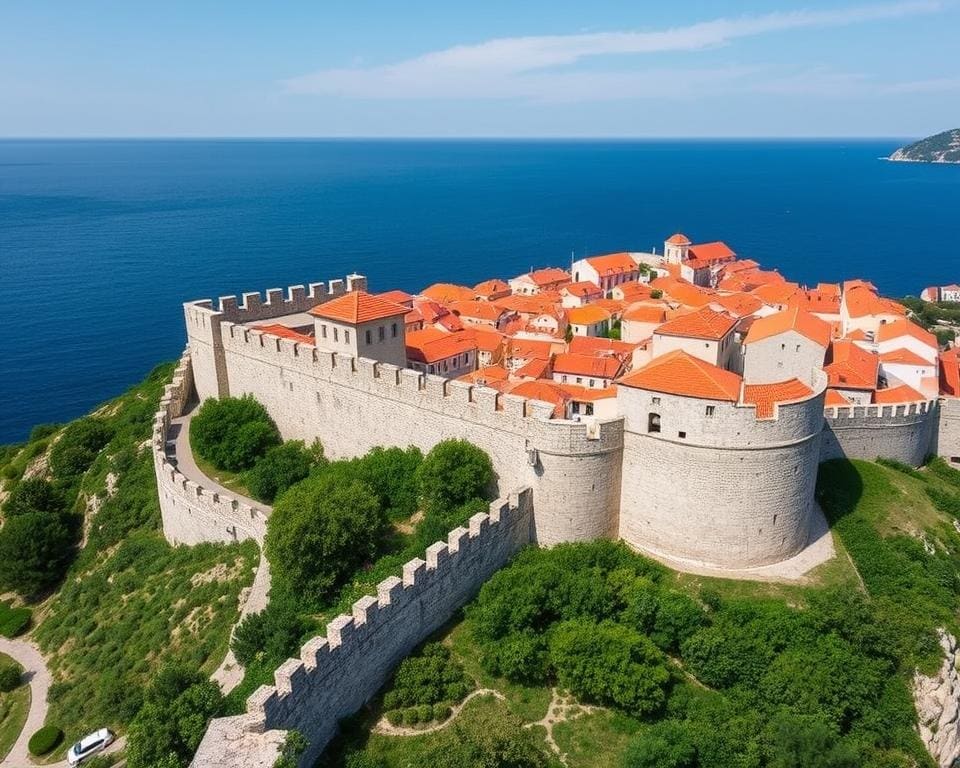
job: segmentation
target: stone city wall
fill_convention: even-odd
[[[694,565],[741,569],[785,560],[808,544],[820,446],[823,394],[827,377],[817,376],[814,395],[803,401],[776,405],[772,419],[757,419],[754,406],[661,394],[623,387],[617,396],[625,420],[621,507],[619,536],[641,550]],[[660,415],[660,432],[648,432],[649,414]]]
[[[310,745],[299,764],[310,767],[337,730],[339,720],[354,713],[386,683],[395,666],[432,633],[444,625],[518,550],[531,541],[534,494],[525,488],[517,494],[493,503],[488,514],[473,515],[468,527],[451,530],[447,542],[437,542],[426,549],[426,560],[414,559],[403,566],[402,578],[391,577],[378,584],[377,597],[363,597],[353,605],[352,615],[341,615],[327,625],[326,638],[316,637],[302,646],[300,659],[290,659],[276,670],[274,686],[262,686],[248,698],[246,714],[213,720],[191,764],[194,768],[246,768],[250,766],[271,766],[278,755],[283,731],[296,729],[306,737]]]
[[[826,409],[820,461],[842,458],[873,460],[879,457],[896,460],[912,466],[919,466],[933,449],[935,426],[937,419],[937,401],[930,401],[892,405],[871,405],[834,407]]]
[[[195,544],[203,542],[230,542],[252,538],[262,544],[266,528],[266,518],[261,512],[222,493],[207,489],[184,476],[169,459],[167,448],[171,437],[172,420],[181,416],[193,393],[193,381],[191,359],[189,353],[184,353],[175,370],[171,384],[166,386],[154,422],[151,442],[164,534],[171,544]]]
[[[391,365],[349,355],[319,351],[311,345],[284,339],[221,318],[211,308],[192,303],[185,306],[197,391],[201,399],[227,392],[235,397],[250,393],[268,410],[285,439],[320,440],[329,458],[354,457],[376,446],[416,446],[425,452],[446,438],[466,439],[489,453],[498,477],[498,490],[530,485],[538,498],[534,533],[541,544],[615,536],[619,501],[623,422],[619,419],[586,423],[552,419],[553,405]]]
[[[937,454],[954,467],[960,469],[960,399],[945,397],[939,401],[939,417],[935,442]]]

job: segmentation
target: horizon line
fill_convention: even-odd
[[[456,136],[434,135],[345,135],[341,134],[263,135],[177,134],[173,135],[66,135],[58,136],[0,135],[0,141],[195,141],[206,140],[229,141],[442,141],[680,141],[824,141],[847,140],[904,140],[933,135],[925,134],[916,136],[900,135],[847,134],[829,135],[687,135],[680,136],[660,135],[513,135],[483,134]]]

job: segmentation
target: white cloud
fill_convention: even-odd
[[[726,82],[731,84],[751,71],[741,67],[714,69],[627,69],[585,73],[568,69],[585,59],[593,57],[696,51],[726,45],[738,39],[794,29],[848,25],[939,11],[943,4],[937,0],[906,0],[819,11],[803,10],[713,20],[659,31],[630,31],[493,39],[479,44],[457,46],[387,65],[327,69],[283,81],[284,90],[291,93],[332,95],[369,99],[515,99],[520,98],[550,101],[572,101],[670,96],[685,97]]]

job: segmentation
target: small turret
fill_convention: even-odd
[[[676,233],[666,240],[664,244],[664,253],[663,262],[669,264],[682,264],[688,257],[688,252],[691,242],[683,233]]]

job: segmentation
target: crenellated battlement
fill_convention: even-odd
[[[377,593],[355,601],[351,613],[338,616],[328,623],[325,637],[312,638],[301,649],[300,658],[287,660],[274,672],[274,686],[262,686],[249,696],[245,715],[213,721],[191,765],[237,768],[251,764],[251,755],[269,759],[280,740],[274,732],[297,729],[307,737],[311,747],[300,763],[309,766],[336,732],[338,720],[356,711],[384,685],[396,664],[429,635],[444,624],[478,591],[481,585],[531,540],[532,490],[523,489],[507,498],[492,503],[489,512],[473,515],[467,528],[459,527],[426,549],[425,559],[416,558],[404,564],[401,576],[388,577],[377,586]],[[225,732],[234,732],[234,739],[224,738]],[[243,748],[231,749],[236,744],[245,744]]]
[[[837,406],[828,407],[824,409],[824,416],[828,419],[883,418],[891,418],[926,415],[935,409],[937,405],[937,400],[931,399],[924,401],[914,401],[897,404],[880,404]]]

